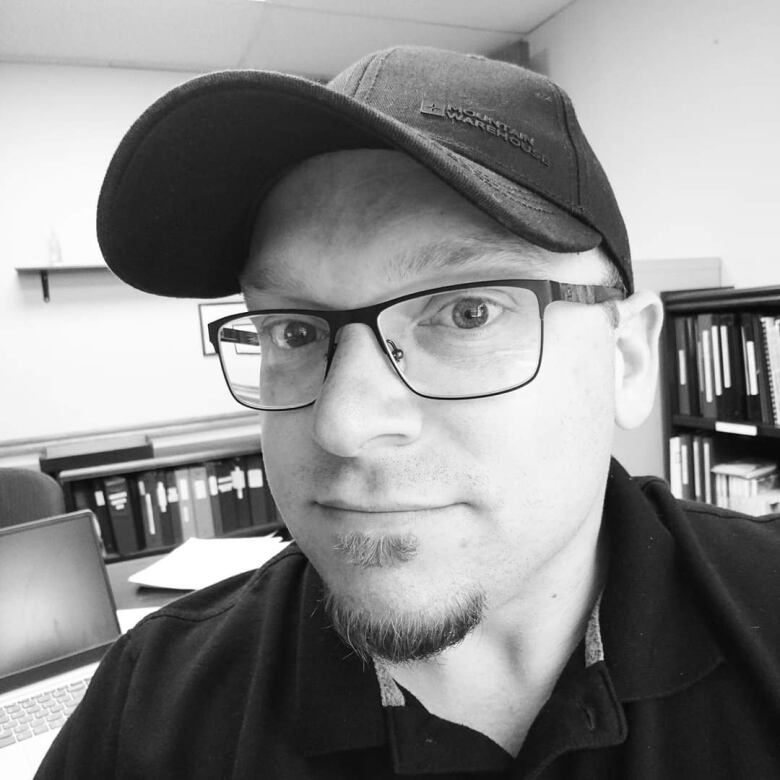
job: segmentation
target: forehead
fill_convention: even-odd
[[[241,279],[245,292],[264,297],[279,295],[292,299],[329,305],[332,291],[343,293],[332,305],[359,305],[414,289],[470,279],[503,277],[566,279],[574,258],[581,274],[584,255],[561,255],[548,252],[510,233],[406,155],[388,150],[356,150],[329,154],[307,160],[282,180],[263,202],[255,224],[250,257]]]

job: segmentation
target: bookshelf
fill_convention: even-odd
[[[662,409],[666,475],[675,494],[687,499],[700,500],[755,515],[780,511],[780,491],[777,486],[780,469],[780,286],[742,289],[722,288],[668,292],[661,295],[666,315],[661,345]],[[778,464],[774,474],[770,464]]]
[[[123,430],[89,432],[61,438],[0,447],[0,456],[24,458],[23,467],[35,467],[55,477],[63,487],[67,509],[90,508],[97,517],[107,563],[167,552],[191,536],[243,537],[276,531],[287,535],[266,484],[260,448],[260,433],[257,415],[240,413]]]

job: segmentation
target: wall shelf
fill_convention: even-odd
[[[17,274],[24,275],[37,274],[40,278],[44,303],[50,301],[49,280],[49,274],[58,274],[78,272],[80,273],[91,272],[110,273],[109,269],[106,265],[96,264],[86,264],[82,265],[37,266],[15,267]]]

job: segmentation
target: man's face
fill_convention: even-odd
[[[343,328],[328,376],[316,404],[299,410],[262,413],[262,444],[270,487],[290,531],[323,578],[337,614],[350,620],[352,632],[433,632],[440,636],[406,655],[418,658],[460,638],[447,627],[466,620],[460,636],[475,622],[539,598],[555,598],[560,587],[582,576],[583,556],[598,530],[611,442],[613,418],[613,333],[600,307],[558,302],[549,305],[544,318],[544,352],[539,373],[531,384],[503,395],[469,400],[431,400],[414,395],[397,376],[367,325],[355,324]],[[264,202],[243,284],[250,309],[281,307],[351,309],[446,284],[508,278],[545,278],[578,283],[600,283],[605,270],[597,254],[556,255],[510,240],[494,222],[405,155],[391,151],[361,150],[315,157],[291,173]],[[367,649],[401,661],[405,651],[384,649],[376,636]],[[452,263],[433,263],[444,254]]]

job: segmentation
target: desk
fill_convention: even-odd
[[[128,560],[108,563],[106,566],[117,609],[124,609],[148,607],[160,607],[184,595],[188,591],[183,591],[142,587],[128,581],[128,577],[164,557],[160,554],[147,556]]]

